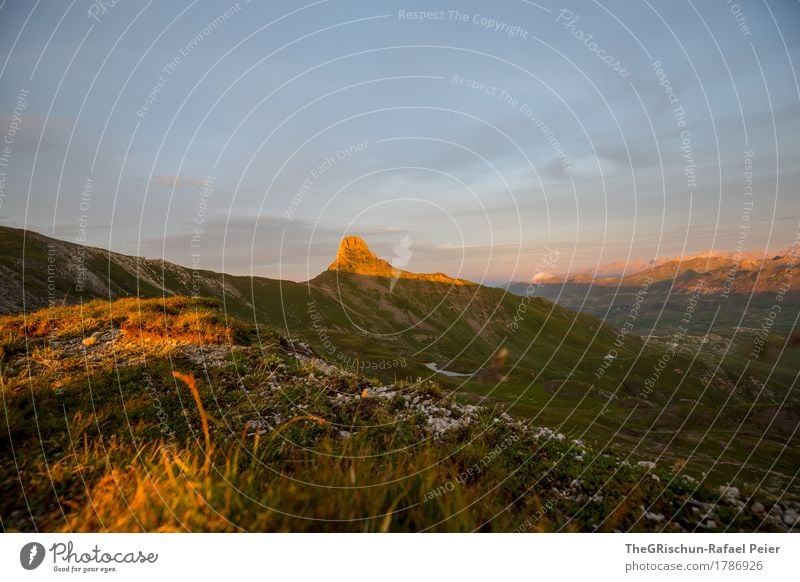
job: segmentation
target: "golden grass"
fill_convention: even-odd
[[[173,376],[177,379],[185,383],[189,388],[193,396],[201,418],[202,427],[205,438],[206,448],[206,458],[209,463],[212,451],[210,434],[208,420],[193,374],[187,374],[177,371],[173,371]]]
[[[149,300],[127,299],[112,303],[98,301],[67,309],[56,327],[51,327],[46,313],[0,318],[0,338],[7,338],[2,348],[20,354],[18,334],[27,331],[70,339],[72,371],[64,365],[63,351],[40,339],[29,346],[35,373],[18,367],[11,377],[0,375],[0,385],[7,414],[0,416],[0,434],[7,434],[15,446],[16,459],[0,458],[0,513],[8,530],[75,531],[473,531],[514,531],[533,514],[532,531],[551,531],[563,526],[574,513],[583,512],[569,527],[578,529],[602,521],[604,529],[640,527],[638,505],[657,495],[660,513],[683,504],[687,494],[706,501],[718,495],[712,491],[664,490],[650,478],[642,482],[641,468],[595,464],[589,476],[594,482],[609,482],[602,507],[562,498],[545,507],[542,501],[569,487],[586,465],[570,461],[567,443],[537,441],[532,437],[508,441],[514,428],[495,422],[496,415],[485,409],[473,424],[434,441],[424,417],[397,412],[392,403],[371,393],[378,381],[355,381],[354,375],[319,375],[301,365],[277,341],[266,354],[262,344],[238,344],[239,368],[253,371],[245,378],[227,364],[202,369],[188,358],[173,358],[166,337],[192,343],[229,340],[245,324],[227,322],[211,302],[182,298]],[[111,327],[129,329],[127,343],[142,337],[159,338],[147,349],[147,357],[110,365],[111,360],[86,360],[79,341]],[[441,403],[443,396],[436,385],[410,383],[397,386]],[[263,435],[258,422],[253,439],[247,438],[253,418],[289,418]],[[33,511],[33,522],[19,514],[22,487]],[[191,392],[198,415],[186,413],[182,384]],[[477,464],[480,473],[459,483],[459,476]],[[493,450],[499,451],[487,465],[482,463]],[[202,430],[204,443],[191,436]],[[333,398],[344,391],[352,398]]]
[[[433,503],[419,503],[425,493],[453,477],[448,467],[410,474],[407,465],[378,464],[365,459],[344,463],[333,457],[321,457],[312,464],[293,464],[293,474],[278,475],[267,469],[270,453],[266,448],[255,462],[243,467],[241,460],[249,451],[239,446],[216,448],[209,466],[205,454],[186,448],[173,457],[166,455],[157,443],[150,443],[128,465],[118,464],[94,483],[83,506],[68,514],[68,521],[58,528],[63,531],[86,532],[106,531],[115,532],[146,531],[153,532],[198,531],[211,532],[263,531],[348,531],[379,532],[423,529],[441,521],[440,531],[469,531],[483,520],[489,520],[498,505],[478,503],[481,491],[463,486]],[[435,467],[437,458],[424,450],[414,462]],[[507,514],[496,519],[508,527],[515,516]],[[381,487],[361,488],[357,485],[384,482]],[[472,511],[459,511],[471,503],[477,504]]]
[[[181,297],[171,297],[160,299],[127,298],[114,301],[94,300],[83,305],[48,308],[31,313],[0,317],[0,334],[11,337],[45,338],[56,340],[90,336],[94,332],[117,328],[122,330],[133,339],[152,341],[171,339],[179,342],[210,343],[232,343],[235,329],[219,312],[219,304],[216,300]]]

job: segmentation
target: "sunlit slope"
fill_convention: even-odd
[[[526,419],[515,418],[491,406],[471,406],[430,380],[382,382],[320,360],[307,346],[225,314],[217,300],[176,297],[166,299],[102,301],[0,318],[3,414],[0,418],[0,472],[3,490],[0,507],[3,531],[477,531],[783,531],[799,503],[742,486],[740,491],[725,490],[678,465],[638,465],[638,457],[626,458]]]

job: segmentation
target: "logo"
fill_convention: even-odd
[[[23,568],[27,570],[33,570],[41,565],[45,557],[45,549],[43,545],[37,542],[30,542],[23,546],[20,552],[20,562]]]
[[[400,276],[399,272],[403,267],[407,266],[413,254],[410,248],[412,241],[409,235],[403,235],[400,240],[398,245],[393,247],[394,256],[390,262],[393,271],[390,286],[390,292],[392,291]]]

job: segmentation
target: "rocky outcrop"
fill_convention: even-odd
[[[390,263],[376,256],[369,248],[364,240],[356,236],[349,236],[342,239],[335,259],[328,268],[329,271],[343,272],[366,276],[391,278],[395,280],[402,279],[418,280],[455,285],[474,285],[476,284],[463,279],[453,278],[442,273],[422,274],[414,273],[393,267]]]
[[[396,272],[398,276],[401,270],[393,268],[388,262],[377,257],[368,247],[364,240],[356,236],[349,236],[342,239],[335,259],[328,268],[329,270],[353,273],[370,276],[393,277]]]

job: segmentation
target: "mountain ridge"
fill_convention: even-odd
[[[690,272],[708,278],[707,283],[712,290],[720,290],[722,283],[730,287],[728,293],[768,293],[777,291],[772,281],[781,271],[790,270],[791,286],[795,288],[794,282],[800,283],[800,270],[795,271],[794,267],[800,258],[796,250],[792,246],[779,254],[756,251],[743,253],[708,251],[677,257],[669,257],[648,261],[644,264],[640,261],[610,263],[571,273],[539,273],[533,282],[550,285],[581,284],[604,286],[637,286],[647,279],[652,279],[656,283],[670,282],[686,288],[682,277]],[[518,285],[524,282],[511,281],[509,285]],[[762,272],[764,277],[758,278],[753,275]],[[754,285],[746,285],[752,280]]]
[[[378,257],[371,251],[365,241],[357,236],[346,236],[341,240],[335,260],[328,266],[328,271],[346,272],[361,275],[392,278],[393,279],[410,279],[457,285],[478,285],[465,279],[454,278],[440,272],[427,274],[410,272],[394,266],[385,260]]]

